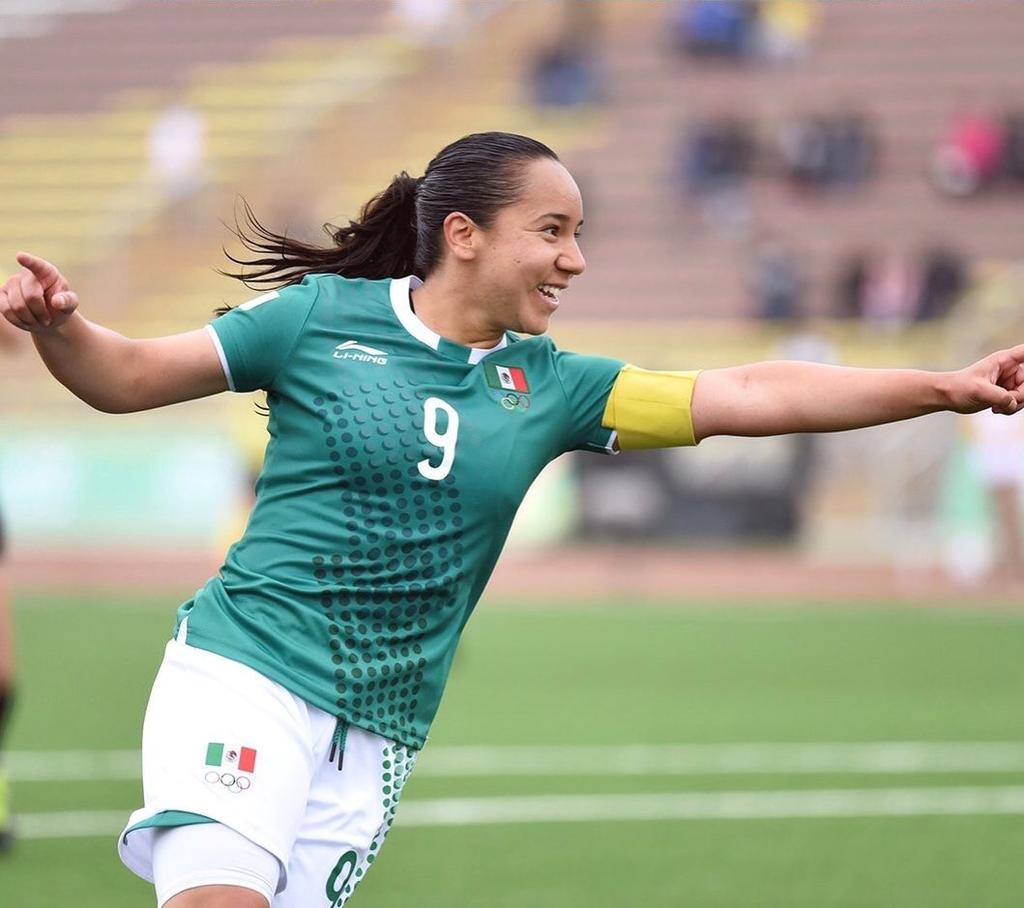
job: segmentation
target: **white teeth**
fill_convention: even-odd
[[[563,288],[561,288],[551,285],[541,285],[538,289],[541,293],[558,303],[558,301]]]

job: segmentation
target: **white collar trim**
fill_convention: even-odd
[[[392,279],[390,286],[390,299],[395,315],[407,332],[434,350],[438,349],[441,337],[422,322],[412,309],[410,294],[424,283],[415,275]],[[492,348],[470,348],[468,363],[477,364],[485,357],[493,352],[503,349],[508,346],[508,336],[503,333],[501,341]]]

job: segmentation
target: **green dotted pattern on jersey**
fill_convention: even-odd
[[[355,870],[351,881],[345,885],[342,900],[337,903],[337,908],[343,907],[375,860],[394,822],[402,791],[415,766],[418,750],[395,742],[386,742],[382,751],[382,803],[384,814],[382,822],[371,841],[366,857]]]
[[[528,376],[530,409],[510,413],[491,385],[476,353],[429,332],[411,310],[408,279],[369,281],[318,274],[232,310],[209,326],[231,388],[244,392],[267,390],[269,441],[255,504],[243,537],[231,547],[218,574],[178,610],[179,625],[188,620],[186,642],[246,664],[310,704],[353,725],[413,747],[422,747],[437,709],[460,636],[484,588],[526,489],[548,461],[568,450],[607,450],[611,433],[600,422],[621,361],[557,351],[548,338],[509,339],[495,362]],[[351,865],[347,858],[336,867],[338,885]]]
[[[400,739],[414,737],[418,697],[427,664],[422,645],[430,614],[458,607],[452,592],[463,579],[462,505],[451,474],[439,483],[422,479],[416,464],[424,458],[437,457],[437,448],[423,446],[424,394],[399,378],[351,387],[313,399],[317,415],[322,421],[325,453],[338,480],[338,506],[347,545],[344,552],[328,552],[312,557],[312,574],[324,587],[319,599],[329,622],[329,657],[334,666],[338,708],[346,710],[355,724],[369,723]]]

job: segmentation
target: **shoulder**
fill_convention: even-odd
[[[334,273],[312,273],[306,275],[300,284],[291,285],[295,287],[301,287],[314,292],[325,302],[339,302],[355,298],[378,299],[387,300],[390,286],[390,279],[374,280],[359,278],[347,278]]]
[[[238,308],[244,310],[250,310],[279,299],[294,302],[304,301],[310,304],[319,301],[329,304],[336,304],[355,299],[365,300],[372,299],[387,300],[389,291],[390,280],[349,279],[334,273],[315,272],[304,275],[301,279],[274,290],[262,294],[241,304]]]
[[[507,333],[509,342],[507,349],[518,361],[539,364],[553,371],[561,378],[581,371],[590,372],[596,370],[601,373],[616,372],[625,364],[620,360],[606,357],[580,353],[560,348],[549,335],[524,336]]]
[[[603,360],[604,358],[576,352],[559,347],[555,341],[548,335],[517,335],[507,332],[509,343],[509,349],[515,351],[517,355],[549,360],[557,369],[567,362],[574,363],[578,361]]]
[[[508,342],[506,350],[515,352],[519,356],[553,359],[557,349],[553,340],[548,335],[521,335],[506,331],[506,335]]]

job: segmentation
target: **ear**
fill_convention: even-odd
[[[480,241],[480,230],[472,219],[460,212],[452,212],[444,219],[443,230],[446,244],[451,253],[460,261],[470,261],[475,259]]]

